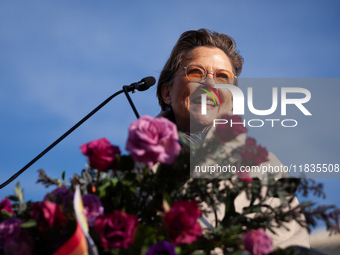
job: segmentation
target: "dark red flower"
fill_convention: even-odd
[[[137,217],[133,215],[128,214],[118,211],[114,211],[114,212],[97,217],[94,227],[95,231],[100,235],[101,241],[103,247],[109,249],[118,248],[122,248],[126,249],[134,243],[134,236],[137,229],[138,221]]]
[[[48,228],[53,226],[56,227],[60,227],[63,223],[67,221],[67,220],[60,208],[60,206],[56,204],[49,201],[45,201],[41,202],[36,202],[32,204],[31,217],[32,217],[37,221],[38,229],[41,231],[47,230]]]
[[[95,169],[99,171],[108,171],[110,168],[115,170],[119,168],[118,160],[117,158],[121,153],[119,147],[112,145],[106,138],[102,138],[85,144],[80,147],[82,153],[88,157],[90,166]]]
[[[166,228],[167,228],[170,240],[170,241],[176,245],[182,243],[191,243],[197,240],[197,236],[198,237],[202,235],[202,230],[200,226],[197,221],[201,215],[201,211],[199,210],[198,205],[196,201],[176,201],[171,207],[169,212],[163,214],[163,216]]]
[[[224,119],[228,121],[226,124],[218,124],[216,127],[215,135],[218,140],[219,140],[221,144],[223,144],[230,141],[234,139],[239,135],[247,132],[247,130],[242,123],[242,119],[240,116],[236,115],[230,115],[226,114],[221,116],[221,119]],[[232,124],[235,123],[237,124]]]
[[[269,161],[268,156],[268,152],[265,148],[260,145],[256,145],[256,140],[252,138],[248,137],[247,137],[245,145],[245,148],[240,152],[242,159],[242,165],[245,166],[257,166],[264,162]]]

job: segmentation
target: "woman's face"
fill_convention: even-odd
[[[222,104],[220,102],[218,98],[211,88],[215,88],[214,74],[212,73],[220,69],[233,70],[233,67],[228,57],[223,51],[218,48],[213,48],[201,46],[190,51],[187,55],[185,60],[181,65],[185,67],[191,64],[201,65],[207,70],[209,70],[205,79],[199,82],[190,82],[185,74],[185,70],[183,69],[178,70],[171,86],[163,85],[162,90],[162,94],[164,102],[172,107],[175,117],[177,126],[180,131],[187,132],[195,132],[200,131],[207,126],[213,124],[213,120],[218,118],[222,114],[231,112],[232,106],[232,93],[227,89],[215,89],[221,100]],[[207,99],[207,114],[202,116],[201,109],[201,95],[206,93]],[[216,105],[213,101],[210,95],[213,95],[216,102]],[[204,91],[203,89],[208,90],[210,94]]]

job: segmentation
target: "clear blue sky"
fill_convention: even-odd
[[[318,163],[339,163],[339,112],[340,106],[338,96],[340,92],[339,81],[324,78],[340,78],[339,64],[340,54],[340,5],[338,1],[209,1],[197,1],[33,1],[0,1],[0,8],[0,152],[0,182],[6,180],[105,99],[125,85],[137,81],[146,76],[158,76],[174,45],[181,33],[190,29],[205,28],[232,36],[246,62],[240,78],[321,78],[310,83],[312,98],[309,106],[313,116],[307,119],[300,115],[294,116],[302,122],[298,129],[251,130],[250,134],[271,151],[285,164]],[[124,150],[128,127],[135,117],[125,97],[122,95],[110,103],[19,177],[16,181],[0,191],[1,198],[12,193],[17,180],[24,187],[26,199],[40,200],[47,191],[40,185],[36,185],[37,169],[42,168],[52,177],[59,177],[64,170],[68,177],[80,172],[87,160],[80,152],[79,145],[104,136]],[[141,115],[155,116],[160,111],[155,94],[157,88],[153,87],[147,91],[131,95]],[[325,183],[328,197],[323,203],[340,205],[338,178],[318,179]]]

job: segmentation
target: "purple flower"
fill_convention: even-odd
[[[12,238],[16,238],[19,234],[20,235],[21,230],[20,225],[23,222],[17,218],[13,217],[10,217],[0,223],[0,249],[3,249],[7,239],[10,237]]]
[[[33,254],[34,245],[34,241],[33,240],[25,229],[22,229],[21,233],[18,236],[14,237],[11,236],[6,239],[6,242],[4,246],[4,253],[7,255],[29,255]]]
[[[130,152],[132,157],[135,161],[142,162],[151,167],[157,162],[168,164],[172,164],[181,150],[181,146],[178,142],[179,138],[176,125],[170,121],[162,117],[158,118],[153,118],[149,116],[143,116],[129,126],[129,134],[126,146],[126,150]]]
[[[91,194],[86,194],[88,195],[83,195],[82,198],[84,206],[84,210],[87,220],[89,226],[93,227],[98,216],[102,215],[104,211],[104,209],[99,198],[95,195]]]
[[[65,209],[67,210],[71,208],[73,208],[73,202],[74,192],[70,191],[65,185],[62,186],[55,189],[49,193],[44,197],[44,201],[50,201],[55,203],[64,205]]]
[[[10,200],[9,200],[6,198],[4,198],[0,203],[0,211],[6,211],[11,214],[13,214],[13,212]]]
[[[259,228],[259,229],[247,231],[243,236],[244,241],[246,250],[250,252],[251,254],[256,255],[262,255],[269,254],[272,250],[273,246],[272,245],[272,240],[265,232],[262,228]]]
[[[174,245],[170,243],[165,241],[162,241],[154,245],[147,251],[146,255],[176,255],[175,248],[175,246]]]

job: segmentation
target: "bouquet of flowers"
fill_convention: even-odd
[[[13,194],[0,201],[0,254],[71,254],[75,255],[92,254],[142,254],[151,255],[170,254],[210,254],[218,249],[221,254],[293,254],[290,249],[281,249],[273,250],[272,241],[265,230],[275,233],[275,227],[284,228],[288,222],[293,221],[308,229],[316,224],[316,219],[322,219],[331,233],[339,232],[338,218],[340,210],[333,206],[317,206],[310,202],[303,202],[294,207],[289,206],[296,192],[301,192],[306,196],[310,192],[318,196],[323,196],[322,186],[309,179],[283,178],[279,179],[269,175],[264,181],[257,177],[252,178],[245,172],[238,171],[241,165],[258,165],[268,160],[268,152],[253,139],[249,137],[245,143],[231,149],[227,156],[217,153],[226,144],[233,141],[246,132],[245,128],[224,126],[215,129],[215,137],[206,140],[202,147],[193,147],[182,132],[177,132],[176,125],[164,118],[152,118],[148,116],[143,116],[129,126],[129,134],[126,149],[131,155],[121,155],[121,150],[104,138],[85,144],[80,147],[82,153],[88,157],[88,165],[79,175],[75,174],[71,180],[65,180],[65,172],[59,180],[48,177],[44,170],[40,169],[38,182],[48,187],[54,185],[55,189],[45,195],[42,202],[23,201],[23,193],[18,183]],[[228,172],[217,178],[192,178],[193,169],[190,163],[194,159],[200,164],[208,159],[231,166],[238,170]],[[243,192],[251,203],[240,212],[235,209],[235,199]],[[265,202],[268,197],[275,197],[281,200],[280,206],[273,208]],[[218,217],[221,206],[225,209],[222,217]],[[239,120],[238,116],[226,116],[235,120]],[[260,216],[254,218],[248,217],[255,213]]]

